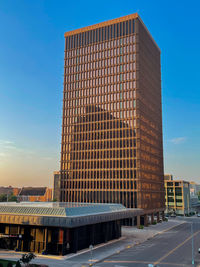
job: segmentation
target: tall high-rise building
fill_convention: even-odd
[[[70,202],[121,203],[130,208],[142,208],[149,211],[164,211],[164,185],[163,162],[162,127],[161,82],[160,50],[137,13],[65,33],[65,55],[64,78],[63,109],[62,139],[61,152],[61,177],[60,200]]]

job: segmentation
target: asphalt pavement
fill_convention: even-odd
[[[164,232],[145,242],[137,246],[131,247],[124,250],[119,253],[105,259],[100,263],[98,263],[94,266],[98,267],[102,266],[109,267],[136,266],[140,267],[155,266],[159,267],[192,266],[196,267],[200,265],[200,254],[198,253],[198,249],[200,246],[200,218],[191,217],[193,218],[184,218],[184,223],[175,227],[168,231]],[[191,230],[191,222],[193,225],[193,236]],[[192,255],[192,239],[193,241],[193,253],[194,257]],[[194,264],[192,264],[193,257],[194,259]]]
[[[96,267],[104,266],[115,267],[136,266],[140,267],[147,266],[169,266],[173,267],[178,266],[193,266],[197,267],[200,263],[200,255],[197,250],[200,246],[200,218],[194,217],[190,218],[182,218],[170,219],[169,222],[164,222],[146,227],[142,230],[140,230],[135,227],[123,227],[123,237],[120,239],[96,246],[92,253],[87,249],[71,255],[61,256],[56,256],[46,255],[48,256],[37,255],[37,258],[33,260],[33,263],[47,264],[50,267],[59,266],[80,267],[92,265]],[[10,251],[0,251],[0,258],[16,259],[21,257],[21,253]],[[193,229],[194,265],[192,265],[192,244],[191,223],[193,223]]]

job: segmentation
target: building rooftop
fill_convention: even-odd
[[[66,32],[65,33],[64,35],[65,37],[80,33],[87,31],[93,30],[99,28],[110,25],[121,22],[128,20],[139,18],[139,17],[138,13],[134,13],[134,14],[127,15],[122,17],[106,21],[102,22],[92,25],[80,28],[81,29],[78,29]]]
[[[178,182],[185,183],[189,184],[190,182],[184,180],[180,180],[178,179],[176,180],[164,180],[164,182],[169,182],[174,183]]]
[[[19,195],[20,196],[41,196],[45,195],[46,189],[48,188],[44,187],[23,187],[20,192]]]
[[[74,203],[52,202],[23,202],[19,203],[11,202],[3,202],[5,203],[0,203],[0,214],[4,213],[30,215],[54,216],[83,216],[93,214],[105,213],[109,213],[119,211],[123,211],[127,210],[123,205],[119,204],[99,204],[91,203]]]
[[[110,25],[122,22],[133,19],[139,19],[142,24],[146,30],[148,34],[149,35],[153,42],[159,50],[160,52],[160,49],[157,44],[153,38],[151,34],[143,22],[138,13],[135,13],[128,15],[117,18],[102,22],[88,26],[77,29],[71,31],[65,32],[64,37],[65,37],[77,34],[88,31],[93,30]]]
[[[8,222],[10,223],[42,225],[54,226],[58,226],[73,227],[105,221],[110,221],[114,220],[127,218],[139,215],[143,213],[143,209],[128,209],[120,204],[113,204],[79,203],[70,203],[48,202],[23,202],[19,203],[9,202],[0,203],[0,223],[4,223]]]

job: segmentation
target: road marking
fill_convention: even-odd
[[[108,263],[138,263],[145,264],[149,264],[152,262],[146,261],[114,261],[114,260],[112,261],[106,260],[103,262]],[[183,266],[181,267],[185,266],[189,266],[188,265],[175,263],[167,262],[162,262],[163,265],[178,266]]]
[[[176,247],[167,253],[162,257],[155,262],[154,261],[154,265],[161,263],[162,260],[166,258],[179,248],[182,246],[193,237],[197,235],[199,232],[200,234],[200,231],[197,232],[191,236],[189,237],[181,243]]]
[[[103,262],[108,263],[140,263],[147,264],[150,262],[148,261],[112,261],[106,260]]]
[[[162,262],[162,265],[175,266],[183,266],[181,267],[187,266],[188,267],[188,265],[186,264],[180,263],[182,264],[176,263],[166,262]]]
[[[187,221],[184,221],[178,224],[177,222],[177,225],[175,225],[167,229],[159,231],[158,234],[161,234],[170,230],[176,227],[177,226],[179,226],[185,223]]]

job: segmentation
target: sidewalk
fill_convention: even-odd
[[[37,255],[37,258],[32,261],[32,263],[37,263],[46,264],[50,267],[54,267],[56,266],[63,267],[61,266],[79,267],[88,266],[92,264],[93,265],[98,262],[104,260],[104,259],[125,249],[139,244],[145,242],[146,240],[171,229],[185,222],[184,220],[171,219],[167,222],[163,222],[156,225],[151,225],[140,230],[135,227],[122,227],[122,238],[108,242],[108,243],[95,246],[91,254],[90,250],[88,249],[81,251],[75,254],[71,254],[66,256],[47,256]],[[0,251],[0,257],[7,259],[18,259],[21,257],[21,253],[17,253],[12,251]]]

